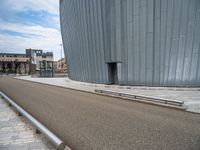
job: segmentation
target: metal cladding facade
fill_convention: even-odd
[[[200,87],[200,0],[60,0],[60,9],[61,29],[65,55],[68,61],[69,71],[69,77],[74,80],[96,83],[115,83],[125,85],[169,86],[194,87]]]

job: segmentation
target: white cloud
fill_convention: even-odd
[[[0,26],[2,30],[8,30],[21,33],[26,34],[32,34],[45,37],[46,38],[50,38],[51,34],[57,34],[57,35],[61,33],[57,30],[58,29],[44,27],[42,26],[37,25],[35,26],[26,25],[18,23],[19,24],[14,23],[2,22],[0,22]]]
[[[38,10],[43,10],[48,12],[52,14],[59,14],[59,0],[19,0],[21,1],[17,0],[7,0],[7,2],[10,6],[13,9],[19,11],[27,9]]]
[[[28,48],[33,48],[40,49],[49,50],[54,52],[55,60],[59,59],[60,57],[60,48],[59,44],[61,43],[61,35],[59,31],[55,29],[51,28],[48,28],[40,26],[28,26],[21,24],[17,24],[1,22],[0,25],[1,29],[6,30],[22,33],[21,34],[25,36],[8,35],[2,34],[0,36],[0,52],[5,52],[5,50],[9,52],[15,51],[18,50],[21,52],[23,52]]]
[[[26,25],[22,23],[12,23],[4,21],[0,17],[0,29],[3,30],[16,32],[22,34],[18,36],[10,34],[0,34],[0,52],[15,52],[24,53],[26,48],[31,48],[47,50],[53,51],[55,60],[60,59],[60,43],[62,42],[61,37],[61,35],[59,29],[52,28],[39,25],[36,24],[32,25]],[[7,0],[3,2],[7,10],[7,13],[11,13],[10,17],[15,14],[11,11],[18,12],[25,11],[30,9],[36,11],[45,11],[54,15],[49,15],[49,18],[53,24],[54,23],[59,26],[59,0]],[[4,6],[0,6],[3,7],[4,9]],[[1,14],[1,9],[0,12]]]

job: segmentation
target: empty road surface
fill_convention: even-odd
[[[128,101],[120,99],[66,89],[57,87],[44,85],[36,83],[14,79],[6,77],[0,77],[0,90],[13,99],[17,103],[56,134],[70,147],[74,150],[200,150],[200,115],[172,109],[140,103]]]

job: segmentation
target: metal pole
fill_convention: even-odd
[[[65,148],[66,147],[70,150],[69,146],[68,148],[66,145],[62,140],[53,133],[37,120],[27,112],[21,107],[15,103],[12,99],[7,96],[2,92],[0,90],[0,96],[4,97],[5,100],[9,102],[8,103],[12,105],[17,111],[27,119],[41,132],[56,146],[58,150],[64,150]]]
[[[61,48],[61,60],[62,58],[62,43],[60,44]]]
[[[61,54],[60,65],[60,69],[62,69],[62,43],[60,44],[61,48]]]

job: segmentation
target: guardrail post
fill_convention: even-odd
[[[35,132],[37,134],[41,134],[41,133],[36,127]]]
[[[19,116],[21,116],[23,115],[19,112],[17,112],[18,117]]]

